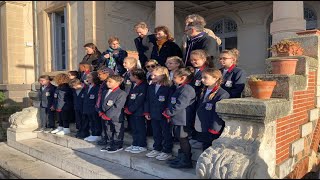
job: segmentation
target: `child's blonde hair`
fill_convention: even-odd
[[[171,80],[170,79],[169,72],[167,68],[163,66],[158,66],[152,71],[154,72],[158,72],[160,75],[161,73],[162,79],[160,83],[166,86],[171,86],[172,84]]]
[[[158,61],[154,59],[151,59],[147,60],[145,64],[152,62],[150,63],[155,63],[155,65],[159,65]]]
[[[141,69],[142,67],[141,68],[141,64],[140,60],[137,59],[133,57],[127,57],[123,60],[128,60],[132,63],[135,64],[135,69]]]
[[[182,59],[183,58],[181,58],[177,56],[170,56],[172,57],[168,57],[167,60],[167,61],[170,60],[174,61],[174,62],[179,64],[179,67],[177,68],[181,68],[185,67],[184,63]]]
[[[222,50],[223,51],[219,54],[228,54],[232,56],[233,58],[234,56],[234,64],[237,64],[238,63],[238,59],[240,55],[240,53],[238,49],[234,48],[229,50],[228,49]]]
[[[191,51],[190,56],[191,58],[192,54],[194,56],[200,57],[198,58],[203,59],[205,60],[205,64],[206,64],[208,68],[214,68],[214,66],[213,62],[205,50],[199,49]]]
[[[206,68],[208,69],[203,70],[202,75],[205,74],[207,74],[212,77],[217,79],[216,85],[220,88],[220,86],[222,83],[223,79],[221,71],[216,69],[210,68]],[[208,100],[212,100],[215,95],[217,91],[216,91],[212,93],[211,93],[208,98],[210,99]],[[201,97],[205,92],[204,93],[205,88],[204,87],[202,90]]]
[[[66,83],[69,84],[70,79],[69,78],[67,74],[63,73],[58,73],[60,74],[57,74],[54,78],[55,83],[59,86]]]

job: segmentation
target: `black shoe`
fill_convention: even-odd
[[[120,151],[124,149],[122,147],[118,147],[112,146],[111,147],[107,147],[106,150],[107,153],[115,153]],[[101,149],[101,152],[103,149],[105,148]]]
[[[103,138],[97,142],[97,145],[108,145],[108,141]]]
[[[109,150],[108,149],[111,147],[109,146],[107,146],[105,147],[100,150],[101,152],[105,152]]]
[[[178,151],[178,156],[173,159],[170,159],[165,162],[168,164],[174,164],[180,161],[182,154],[182,152],[180,148]]]
[[[193,168],[192,159],[191,161],[190,155],[187,155],[183,153],[181,157],[180,161],[179,161],[175,163],[171,163],[169,166],[173,168]]]

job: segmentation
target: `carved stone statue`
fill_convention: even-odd
[[[9,117],[10,128],[21,129],[34,129],[38,128],[38,108],[34,107],[27,107],[29,108],[25,108],[21,111],[13,114]]]

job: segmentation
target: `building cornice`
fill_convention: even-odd
[[[28,4],[23,2],[17,1],[0,1],[0,6],[1,6],[7,3],[16,5],[21,6],[23,7],[27,5]]]

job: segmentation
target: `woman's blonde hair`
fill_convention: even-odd
[[[238,49],[234,48],[232,49],[228,50],[230,49],[221,50],[223,51],[219,54],[228,54],[234,57],[235,61],[234,60],[234,64],[237,64],[238,63],[238,59],[240,55],[240,53]]]
[[[141,64],[140,60],[137,59],[133,57],[127,57],[123,60],[128,60],[135,65],[135,69],[138,69],[136,68],[141,69],[141,67],[142,69]]]
[[[154,69],[153,73],[156,72],[158,72],[162,77],[162,79],[160,83],[164,85],[165,86],[171,86],[172,84],[171,80],[170,82],[170,77],[169,72],[167,68],[163,66],[158,66]]]
[[[137,30],[139,28],[145,29],[148,28],[147,24],[144,22],[140,22],[136,24],[135,23],[134,30]]]
[[[179,64],[179,67],[177,68],[181,68],[185,67],[184,63],[182,59],[183,58],[181,58],[178,56],[170,56],[172,57],[168,57],[167,60],[168,61],[169,60],[174,61],[174,62]]]
[[[163,31],[166,36],[167,34],[167,39],[170,41],[174,41],[174,39],[170,31],[169,32],[169,28],[166,26],[158,26],[154,29],[154,33],[156,33],[160,31]]]
[[[57,74],[54,78],[55,83],[59,86],[66,83],[68,84],[70,80],[67,74],[63,73],[59,73],[61,74]]]
[[[216,85],[220,88],[220,86],[222,83],[223,79],[222,74],[220,70],[211,68],[208,68],[202,71],[202,75],[205,74],[207,74],[212,77],[217,79]],[[208,100],[212,100],[215,95],[217,91],[216,91],[212,93],[211,93],[208,98],[210,99]],[[204,87],[202,90],[201,96],[203,96],[205,89]]]
[[[191,51],[190,56],[191,57],[193,55],[205,60],[205,64],[206,64],[208,68],[214,68],[214,65],[211,59],[206,51],[201,49],[199,49]]]

